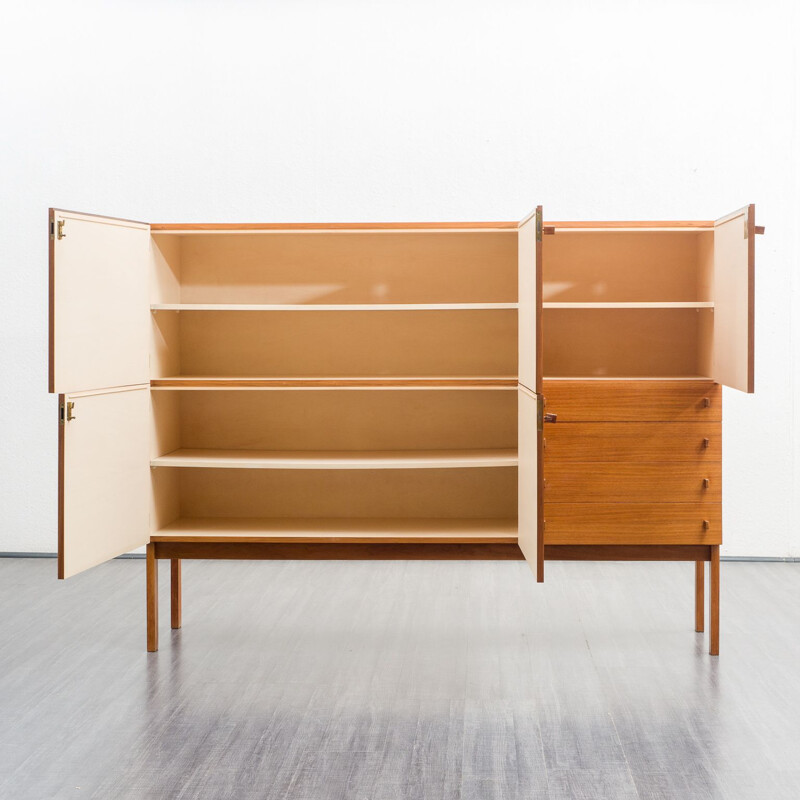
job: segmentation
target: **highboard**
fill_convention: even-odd
[[[520,222],[279,224],[150,224],[50,208],[48,221],[50,264],[50,391],[58,394],[58,577],[64,578],[146,545],[147,650],[158,650],[157,560],[171,560],[171,627],[181,627],[181,559],[526,559],[539,582],[549,559],[677,560],[695,562],[695,629],[704,629],[705,561],[709,566],[710,654],[719,653],[719,548],[722,541],[721,385],[753,392],[754,260],[755,211],[752,204],[716,221],[543,223],[541,206]]]

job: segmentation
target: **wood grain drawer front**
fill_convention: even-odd
[[[544,467],[545,486],[544,501],[554,503],[618,503],[631,502],[638,503],[721,502],[721,462],[685,463],[678,462],[650,463],[550,462],[546,461]]]
[[[562,461],[593,462],[658,462],[662,461],[705,462],[721,461],[721,424],[716,422],[690,422],[668,423],[644,422],[578,423],[564,424],[558,423],[545,426],[545,462]]]
[[[640,503],[544,503],[545,544],[720,544],[722,539],[721,503],[678,503],[672,504]]]
[[[547,412],[557,414],[558,420],[556,424],[574,422],[714,421],[718,422],[722,420],[721,387],[711,381],[697,380],[545,380],[543,386]],[[549,435],[549,425],[546,430]]]

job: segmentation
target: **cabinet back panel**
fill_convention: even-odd
[[[709,244],[713,245],[713,231],[671,232],[618,232],[610,231],[589,233],[560,231],[543,239],[543,301],[548,302],[609,302],[704,301],[712,299],[708,283],[707,260],[704,256]]]
[[[500,391],[310,391],[299,392],[247,392],[237,391],[157,392],[153,395],[172,395],[180,398],[180,446],[186,448],[289,450],[401,450],[426,449],[515,448],[517,443],[517,411],[516,392]]]
[[[367,470],[259,470],[195,469],[179,470],[181,517],[391,517],[408,518],[419,517],[472,518],[517,517],[517,467],[479,469]]]
[[[713,312],[708,309],[548,309],[544,313],[543,331],[544,339],[544,375],[550,377],[680,377],[703,376],[700,371],[700,318]]]
[[[482,310],[478,311],[416,311],[355,313],[327,311],[313,313],[295,312],[180,312],[180,361],[182,374],[200,376],[282,377],[395,376],[515,376],[517,372],[517,316],[514,310]]]
[[[516,231],[503,232],[371,233],[362,232],[181,235],[181,303],[283,303],[287,304],[513,302],[517,300],[517,274]]]

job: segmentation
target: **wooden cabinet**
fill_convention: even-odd
[[[157,559],[172,559],[173,627],[180,627],[180,558],[525,558],[541,582],[546,558],[677,558],[712,563],[721,541],[720,383],[752,392],[754,211],[751,206],[714,223],[542,223],[541,208],[520,222],[393,224],[148,224],[51,209],[50,214],[50,390],[59,394],[59,577],[67,577],[141,545],[148,545],[148,649],[157,649]]]

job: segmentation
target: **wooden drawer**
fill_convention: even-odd
[[[655,462],[663,461],[708,462],[721,460],[721,422],[688,422],[666,423],[648,422],[574,423],[562,424],[560,420],[554,424],[548,424],[545,429],[545,447],[544,454],[546,462],[561,461],[588,462],[592,461]]]
[[[721,501],[721,462],[695,463],[668,462],[660,463],[546,462],[544,466],[545,489],[544,500],[551,503],[625,503],[677,503],[696,502],[709,503]],[[703,486],[705,478],[709,481],[708,489]]]
[[[713,382],[700,380],[545,380],[543,386],[547,412],[558,415],[558,424],[574,422],[681,421],[721,421],[721,387]],[[549,424],[545,430],[549,435]]]
[[[547,544],[720,544],[722,539],[721,503],[682,503],[668,504],[646,503],[544,503],[545,527],[544,539]]]

